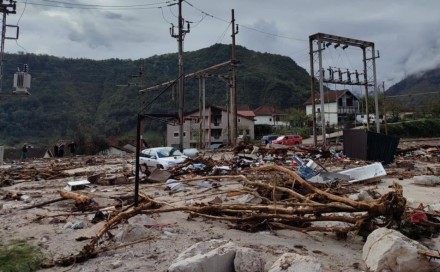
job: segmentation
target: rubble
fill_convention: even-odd
[[[320,261],[314,257],[306,256],[294,253],[284,253],[272,266],[269,270],[269,272],[294,272],[298,271],[307,272],[322,272]]]
[[[227,232],[249,233],[253,242],[259,241],[266,234],[272,242],[279,235],[289,242],[283,248],[273,245],[274,250],[270,251],[270,243],[266,241],[259,250],[258,243],[244,245],[239,239],[245,234],[240,234],[234,240],[232,264],[236,271],[265,271],[276,268],[275,260],[285,253],[292,254],[284,257],[280,267],[286,267],[295,260],[304,261],[303,265],[311,264],[311,271],[338,270],[337,265],[326,261],[328,253],[335,259],[336,253],[318,250],[297,252],[291,231],[314,236],[318,233],[331,233],[314,239],[326,243],[334,238],[352,239],[358,235],[366,237],[373,231],[384,226],[396,229],[413,239],[434,237],[440,230],[440,215],[437,203],[419,206],[426,198],[410,197],[416,190],[422,192],[424,186],[436,184],[438,168],[433,162],[440,154],[437,147],[428,147],[421,152],[409,151],[397,153],[395,163],[384,166],[380,163],[349,159],[337,148],[287,147],[261,147],[247,146],[234,153],[207,153],[189,159],[184,163],[166,171],[161,170],[143,171],[139,207],[133,207],[133,178],[135,169],[132,157],[121,158],[101,157],[80,157],[41,161],[3,167],[0,182],[2,198],[0,216],[6,222],[5,231],[10,234],[23,230],[22,226],[42,223],[45,230],[58,229],[58,233],[44,234],[49,239],[41,245],[55,251],[52,247],[57,235],[75,235],[71,239],[76,242],[47,262],[46,266],[79,264],[97,257],[107,258],[103,253],[142,243],[167,244],[170,249],[175,241],[196,241],[223,238]],[[177,256],[175,251],[155,249],[149,246],[142,249],[152,260],[138,260],[149,264],[145,267],[159,265],[164,271]],[[305,178],[303,165],[326,182],[317,183]],[[200,255],[213,251],[209,258],[222,258],[219,248],[229,253],[221,244]],[[126,263],[107,259],[107,269],[114,267],[130,269]],[[437,256],[427,248],[421,248],[418,252],[420,258]],[[364,266],[358,251],[356,268]],[[197,227],[185,228],[182,224],[197,224]],[[271,258],[258,258],[262,253],[269,254]],[[419,187],[419,179],[429,183]],[[361,172],[361,176],[352,176],[353,172]],[[89,181],[76,187],[76,182]],[[70,191],[62,189],[68,183]],[[339,262],[345,269],[350,265]],[[55,226],[47,229],[47,223]]]
[[[237,247],[234,243],[223,240],[209,240],[211,241],[202,242],[195,244],[180,254],[174,263],[169,267],[167,271],[172,272],[212,271],[213,272],[227,272],[231,271],[242,272],[263,272],[264,270],[265,262],[256,252],[249,248]]]

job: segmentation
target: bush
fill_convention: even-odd
[[[394,136],[402,138],[410,138],[433,137],[440,137],[440,119],[422,119],[420,120],[410,121],[387,124],[388,135]],[[384,133],[385,129],[384,125],[381,125],[381,132]],[[371,126],[369,131],[375,131],[375,127]]]
[[[31,271],[35,271],[40,268],[41,263],[43,260],[43,255],[38,248],[28,244],[26,241],[20,240],[13,240],[10,244],[6,245],[0,244],[0,271],[15,272]]]

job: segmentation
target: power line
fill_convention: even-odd
[[[30,5],[39,6],[52,7],[70,9],[94,10],[137,10],[141,9],[143,10],[154,9],[169,6],[167,5],[153,7],[137,6],[139,7],[131,6],[122,6],[118,7],[104,6],[86,7],[88,6],[75,6],[71,4],[67,3],[63,4],[64,5],[49,4],[35,3],[29,2],[26,4]],[[20,3],[26,3],[24,2],[17,2]]]
[[[128,7],[135,7],[150,6],[162,4],[169,4],[173,1],[167,1],[152,3],[147,4],[127,5],[106,5],[86,4],[78,4],[61,1],[49,0],[41,0],[39,1],[48,2],[62,4],[64,4],[72,6],[93,7],[113,8]],[[172,0],[174,1],[176,0]]]

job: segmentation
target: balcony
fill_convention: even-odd
[[[338,109],[338,114],[343,114],[352,113],[354,114],[359,113],[359,108],[354,106],[349,106],[343,107],[339,106]]]

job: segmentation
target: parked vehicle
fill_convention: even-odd
[[[279,135],[266,135],[264,136],[263,136],[261,140],[262,144],[266,145],[279,137]]]
[[[142,150],[140,156],[140,164],[146,164],[148,167],[164,169],[172,168],[173,167],[180,163],[183,163],[188,157],[183,154],[177,149],[173,147],[158,147],[154,148],[150,148]]]
[[[357,115],[356,117],[356,121],[357,123],[361,123],[365,125],[369,122],[369,124],[373,124],[377,121],[376,120],[375,114],[369,114],[368,120],[367,121],[367,116],[362,114],[363,115]],[[381,115],[380,115],[378,120],[380,124],[384,123],[384,121]]]
[[[283,135],[281,136],[271,142],[275,144],[292,145],[297,145],[302,144],[302,137],[299,135]]]

